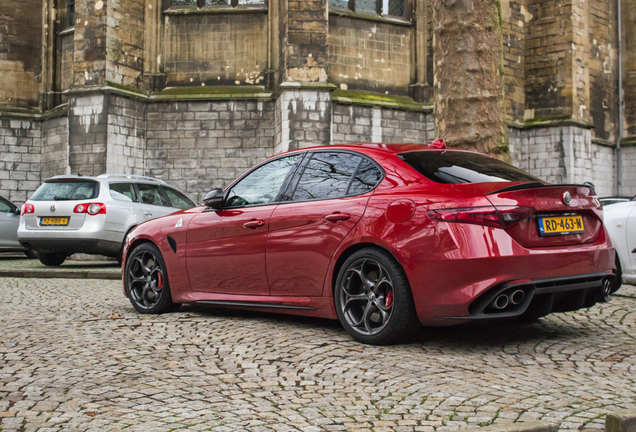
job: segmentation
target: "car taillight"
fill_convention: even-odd
[[[34,206],[31,204],[25,203],[27,204],[24,204],[21,210],[21,215],[34,213]]]
[[[482,207],[433,210],[428,211],[429,217],[433,220],[449,222],[467,223],[506,229],[531,216],[536,211],[532,208],[526,207],[509,207],[504,206],[500,207]]]
[[[106,206],[101,203],[88,203],[84,204],[77,204],[73,211],[75,213],[88,213],[89,215],[106,214]]]

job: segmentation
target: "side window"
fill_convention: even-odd
[[[279,193],[285,179],[294,167],[300,155],[293,155],[270,162],[256,169],[239,181],[229,192],[226,201],[226,207],[234,207],[250,205],[263,204],[274,202]]]
[[[116,200],[123,201],[129,201],[136,202],[137,199],[134,187],[132,183],[110,183],[109,185],[110,193],[111,197]]]
[[[178,191],[164,186],[164,190],[170,201],[172,208],[185,209],[194,207],[194,203],[182,193]]]
[[[140,194],[140,202],[147,204],[159,206],[169,206],[165,200],[160,192],[158,185],[146,184],[139,183],[137,184]]]
[[[301,201],[319,199],[330,199],[346,196],[351,178],[361,160],[361,157],[347,153],[333,153],[319,152],[314,154],[307,165],[297,186],[293,196],[293,201]]]
[[[0,199],[0,212],[10,212],[12,211],[12,207],[7,203],[4,200]]]
[[[373,163],[366,159],[365,158],[359,167],[349,188],[347,195],[360,195],[371,191],[378,183],[382,177],[382,173]]]

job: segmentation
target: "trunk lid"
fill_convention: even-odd
[[[80,204],[86,204],[99,197],[100,185],[98,181],[74,176],[55,178],[46,180],[27,202],[34,207],[34,212],[22,215],[25,220],[26,229],[33,230],[77,230],[83,227],[86,217],[86,213],[74,213],[75,207]]]
[[[537,182],[493,182],[489,183],[455,184],[455,189],[467,194],[484,195],[496,208],[511,207],[530,207],[536,211],[532,216],[505,230],[523,247],[553,247],[594,242],[602,230],[602,212],[594,192],[590,187],[579,185],[548,185]],[[550,232],[549,224],[556,228],[557,232]],[[568,194],[571,199],[566,203]],[[576,226],[580,222],[582,226]]]

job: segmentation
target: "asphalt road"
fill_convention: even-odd
[[[355,342],[333,321],[185,306],[177,313],[149,317],[136,313],[122,293],[119,281],[80,279],[28,279],[0,278],[0,430],[5,431],[207,430],[224,431],[310,431],[329,430],[420,431],[450,430],[496,423],[542,420],[560,424],[561,431],[603,429],[603,413],[618,409],[636,409],[636,287],[624,287],[611,302],[573,313],[555,314],[528,325],[506,324],[427,329],[412,344],[386,347],[370,347]]]

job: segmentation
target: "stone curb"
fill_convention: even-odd
[[[559,427],[556,425],[539,421],[534,422],[526,422],[506,424],[497,424],[479,428],[473,428],[463,429],[455,432],[558,432]],[[636,411],[619,411],[611,413],[607,413],[605,421],[605,432],[636,432]]]
[[[607,413],[605,421],[605,432],[636,432],[636,411],[618,411],[611,413]]]
[[[461,429],[461,432],[558,432],[558,426],[546,422],[536,421],[534,422],[525,422],[506,424],[496,424],[485,427],[475,428]]]
[[[117,273],[104,271],[75,271],[53,270],[0,270],[0,277],[25,278],[57,278],[80,279],[94,279],[117,280],[121,280],[121,273]]]

